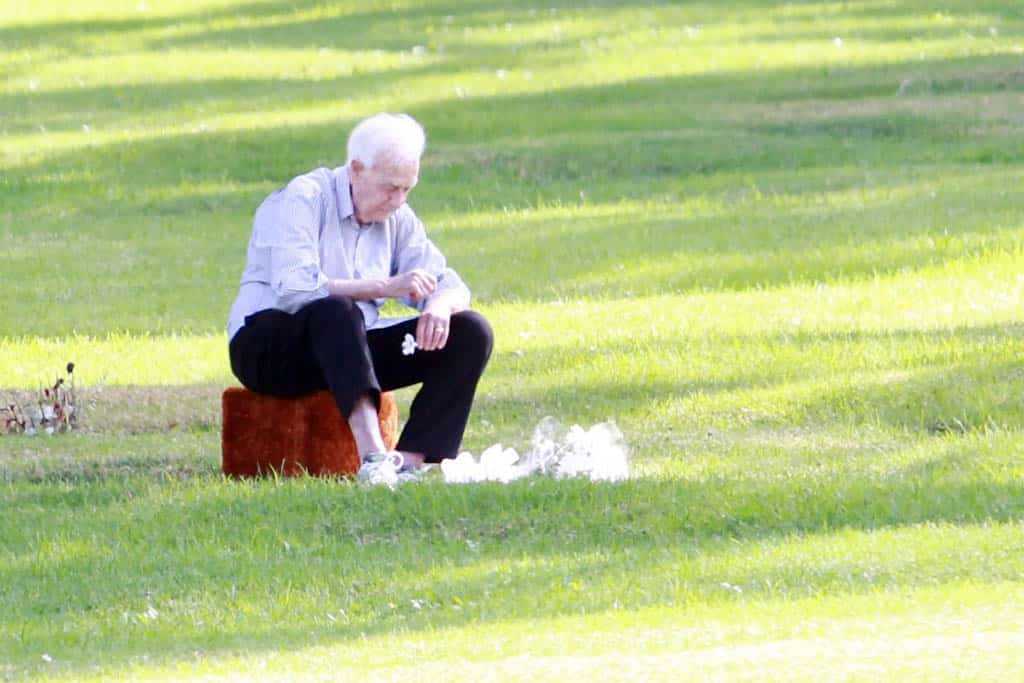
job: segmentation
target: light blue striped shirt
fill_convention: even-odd
[[[266,309],[277,309],[290,313],[315,300],[329,296],[327,286],[330,279],[382,279],[416,269],[423,269],[436,276],[438,283],[434,295],[445,290],[447,296],[455,294],[459,304],[469,307],[470,292],[458,274],[447,266],[444,256],[427,237],[422,223],[406,203],[384,221],[361,226],[356,219],[351,199],[347,165],[334,169],[321,168],[296,178],[266,198],[256,211],[239,293],[230,310],[227,338],[232,338],[243,325],[247,316]],[[404,319],[380,318],[379,309],[385,299],[358,302],[368,329],[386,326]],[[402,303],[421,311],[425,303],[402,298]]]

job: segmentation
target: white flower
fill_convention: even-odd
[[[441,461],[441,472],[444,476],[444,481],[448,483],[469,483],[472,481],[479,481],[483,475],[483,470],[476,461],[471,453],[464,451],[454,458],[448,458]]]
[[[441,467],[446,483],[468,483],[484,481],[496,481],[504,483],[526,476],[529,472],[518,465],[519,454],[512,448],[504,449],[499,442],[484,450],[478,463],[470,452],[462,452],[454,459],[446,459],[441,462]]]
[[[402,353],[407,356],[413,354],[418,347],[418,345],[412,334],[407,333],[402,342]]]
[[[456,458],[442,460],[441,465],[442,472],[447,483],[469,483],[483,480],[484,473],[483,468],[474,458],[472,454],[467,451],[458,454]]]
[[[592,426],[588,431],[577,425],[573,425],[565,436],[561,458],[555,468],[555,473],[558,478],[585,476],[594,481],[620,481],[628,478],[628,456],[623,441],[623,435],[613,423],[607,422]]]
[[[575,424],[566,431],[552,417],[546,417],[536,426],[531,446],[522,459],[513,448],[504,448],[500,443],[492,445],[483,451],[478,462],[470,452],[462,452],[454,459],[446,459],[441,462],[441,469],[446,483],[468,483],[482,481],[494,481],[505,483],[536,473],[548,475],[558,478],[586,477],[593,481],[622,481],[629,477],[628,449],[621,432],[612,421],[597,424],[588,429]]]
[[[483,470],[484,479],[490,481],[498,481],[505,483],[524,476],[527,472],[516,466],[519,459],[518,453],[513,448],[503,449],[502,444],[498,443],[483,451],[480,457],[480,466]]]

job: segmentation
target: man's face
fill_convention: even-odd
[[[361,223],[379,222],[386,219],[405,203],[409,193],[418,181],[419,162],[408,165],[396,165],[380,161],[371,167],[367,167],[357,160],[353,160],[350,165],[350,180],[352,191],[352,197],[357,220]]]

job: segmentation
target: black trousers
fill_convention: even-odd
[[[292,314],[270,309],[249,316],[229,344],[232,372],[249,390],[284,398],[298,397],[324,388],[331,391],[343,416],[348,418],[358,397],[366,394],[380,407],[380,392],[421,383],[397,446],[399,450],[423,453],[429,463],[457,456],[479,379],[487,363],[493,346],[493,333],[487,319],[473,311],[458,312],[451,317],[449,338],[444,349],[402,355],[402,341],[407,333],[415,336],[416,319],[381,329],[366,330],[361,311],[350,298],[328,298],[317,300]]]

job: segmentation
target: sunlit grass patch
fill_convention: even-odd
[[[216,660],[201,655],[193,662],[162,666],[157,674],[141,663],[131,670],[132,675],[177,680],[232,680],[238,677],[271,675],[281,680],[314,680],[320,676],[350,675],[372,680],[403,678],[474,678],[492,676],[522,680],[562,680],[569,676],[585,675],[596,680],[706,680],[710,675],[739,681],[783,677],[789,680],[819,680],[823,672],[849,678],[904,680],[921,676],[954,680],[961,677],[1002,678],[1019,672],[1014,655],[1021,642],[1012,629],[1020,624],[1010,604],[1015,594],[1015,583],[1001,585],[1008,599],[994,604],[987,592],[967,583],[955,589],[956,609],[947,602],[949,592],[922,589],[916,592],[797,601],[788,606],[722,606],[707,610],[692,606],[684,617],[675,609],[653,608],[630,612],[473,626],[428,632],[423,639],[405,639],[402,654],[395,653],[391,635],[367,637],[355,645],[326,643],[283,654],[250,653]],[[810,623],[802,617],[812,610],[828,616]],[[916,609],[927,609],[929,617],[918,616]]]

